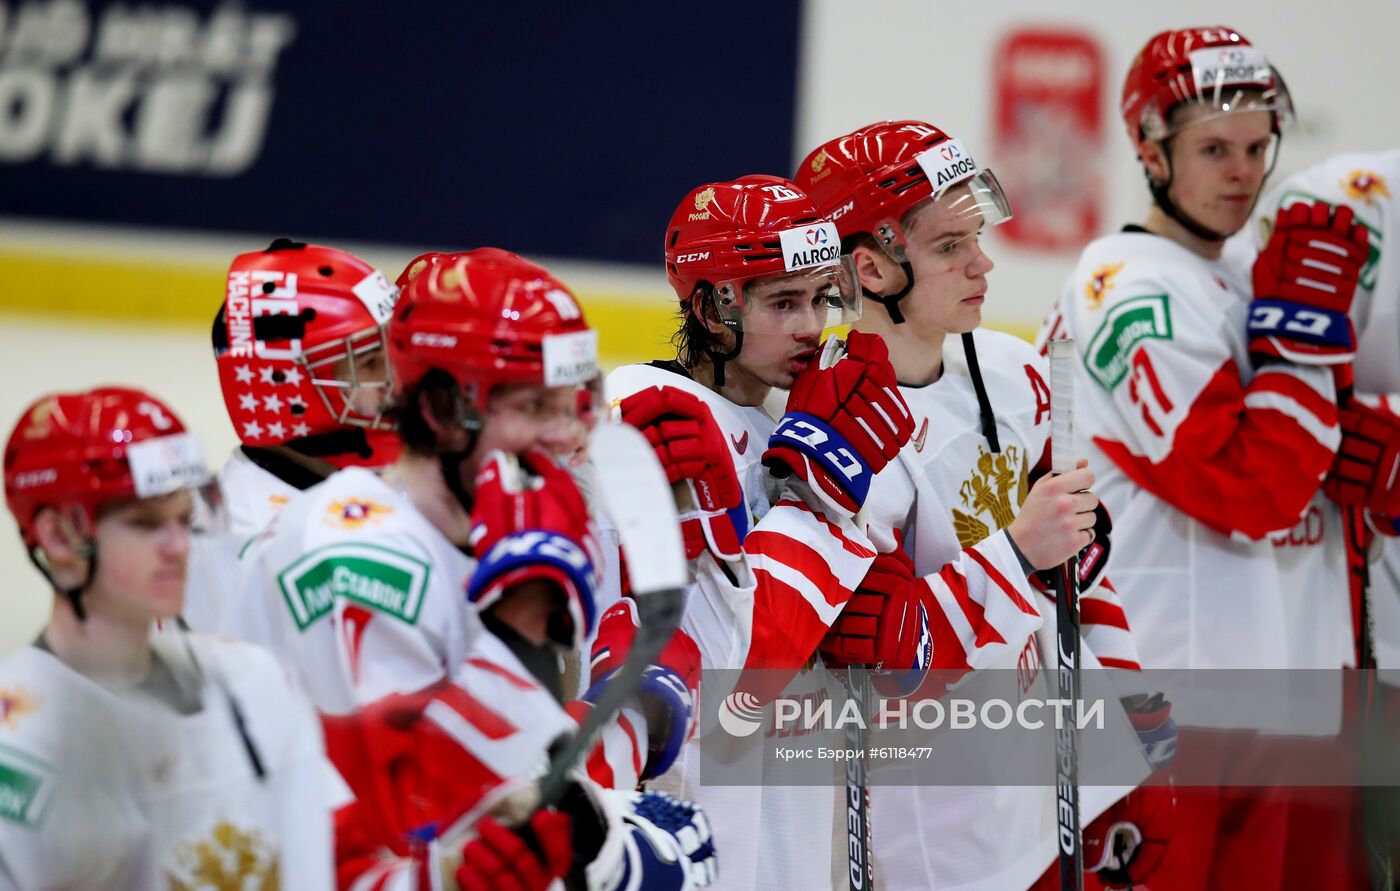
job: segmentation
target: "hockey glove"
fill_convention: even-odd
[[[694,499],[694,509],[683,509],[680,518],[688,558],[693,559],[708,547],[719,559],[733,560],[738,558],[747,522],[734,522],[743,508],[743,494],[729,445],[708,406],[697,397],[679,388],[656,386],[639,391],[623,399],[620,405],[622,421],[636,428],[646,436],[672,485],[682,483],[690,486]]]
[[[1338,412],[1342,435],[1341,446],[1321,488],[1328,498],[1340,505],[1364,506],[1371,513],[1372,524],[1394,526],[1393,522],[1384,522],[1400,516],[1400,418],[1353,400]]]
[[[828,666],[866,665],[878,670],[927,670],[931,664],[933,647],[929,613],[936,608],[928,587],[915,577],[913,562],[902,549],[878,555],[853,595],[843,608],[819,647]]]
[[[1350,362],[1355,352],[1355,330],[1348,315],[1363,265],[1369,256],[1369,232],[1355,221],[1352,209],[1344,205],[1334,208],[1323,201],[1315,204],[1299,203],[1280,209],[1270,238],[1253,265],[1253,300],[1250,306],[1247,327],[1250,352],[1257,364],[1279,359],[1300,364],[1330,365]]]
[[[786,477],[795,473],[827,504],[851,516],[862,507],[874,476],[892,460],[913,434],[913,418],[899,390],[886,345],[879,337],[852,331],[847,339],[845,355],[831,364],[814,362],[797,379],[788,397],[787,410],[770,439],[762,461],[775,476]]]
[[[1167,851],[1176,823],[1176,799],[1172,786],[1139,786],[1094,820],[1083,832],[1083,853],[1086,872],[1096,873],[1106,887],[1114,889],[1140,885],[1146,882],[1160,865]]]
[[[556,880],[567,875],[573,861],[573,848],[570,818],[565,814],[546,809],[535,813],[528,824],[533,844],[488,816],[476,824],[477,836],[462,847],[462,862],[454,874],[461,891],[544,891]]]
[[[596,545],[585,500],[568,472],[558,467],[548,455],[536,449],[520,457],[520,468],[503,452],[489,454],[477,475],[472,520],[471,545],[480,560],[467,587],[467,599],[481,610],[489,609],[509,588],[531,581],[553,582],[563,593],[568,621],[550,621],[550,637],[562,645],[580,647],[593,630],[595,619]]]
[[[674,763],[684,742],[692,736],[696,728],[701,661],[699,649],[687,633],[678,629],[662,651],[656,663],[646,669],[638,692],[648,729],[648,757],[641,773],[641,780],[653,778],[666,772]],[[583,699],[594,702],[606,684],[625,661],[638,629],[638,618],[635,606],[630,598],[624,598],[604,612],[592,652],[591,685]]]

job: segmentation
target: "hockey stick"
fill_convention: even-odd
[[[847,758],[845,768],[847,857],[848,875],[850,891],[872,891],[874,884],[869,788],[866,782],[868,734],[863,721],[869,720],[872,697],[869,669],[852,667],[834,673],[850,697],[856,701],[862,717],[862,722],[847,722],[845,729],[845,746],[859,753],[857,757]],[[852,671],[860,671],[859,679],[852,679]]]
[[[1060,568],[1056,593],[1058,660],[1057,676],[1059,701],[1069,704],[1071,714],[1068,725],[1059,727],[1056,736],[1056,812],[1058,831],[1060,889],[1064,891],[1082,891],[1084,880],[1078,782],[1078,737],[1077,720],[1080,706],[1079,661],[1080,646],[1077,554],[1066,560]],[[1075,345],[1072,339],[1049,341],[1048,358],[1050,380],[1052,472],[1058,474],[1076,469],[1076,458],[1073,451],[1073,425],[1074,403],[1073,384]]]
[[[587,755],[595,736],[636,692],[645,671],[658,657],[680,622],[689,575],[673,498],[665,474],[646,439],[634,428],[618,423],[602,423],[592,432],[589,447],[602,506],[618,533],[641,623],[630,651],[568,743],[551,754],[550,767],[539,785],[538,809],[557,804],[570,783],[570,774]]]

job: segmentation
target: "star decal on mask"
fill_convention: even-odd
[[[263,401],[265,410],[271,412],[280,412],[283,404],[282,400],[274,394],[263,397]]]
[[[234,373],[236,378],[239,383],[247,384],[251,384],[253,380],[253,372],[251,368],[245,365],[235,367]]]
[[[273,376],[275,371],[270,367],[264,367],[259,370],[260,377],[263,384],[270,385],[274,384]]]
[[[240,408],[244,411],[255,412],[257,408],[257,397],[250,392],[239,395]]]
[[[243,434],[245,438],[253,439],[261,437],[263,431],[261,425],[255,420],[253,421],[245,422],[243,426]]]
[[[285,372],[285,382],[295,387],[299,387],[303,379],[303,375],[299,368],[294,366]]]
[[[310,435],[309,426],[303,423],[298,423],[292,426],[292,436],[295,438],[305,437]]]
[[[282,422],[278,421],[268,425],[267,432],[268,436],[278,439],[285,439],[286,432],[285,427]]]

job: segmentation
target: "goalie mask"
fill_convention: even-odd
[[[391,462],[398,449],[384,410],[389,390],[383,332],[399,293],[383,274],[355,256],[336,249],[279,239],[265,250],[239,255],[229,269],[225,302],[215,322],[213,341],[225,403],[237,435],[246,447],[267,447],[292,444],[297,450],[342,467],[353,464],[377,466]]]

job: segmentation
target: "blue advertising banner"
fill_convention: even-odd
[[[801,4],[796,0],[760,3],[714,0],[701,5],[606,2],[575,4],[451,2],[351,3],[316,0],[142,3],[24,0],[0,4],[0,213],[11,216],[217,231],[280,232],[317,239],[470,247],[489,243],[540,256],[658,263],[665,223],[679,198],[696,183],[756,172],[791,174]]]

